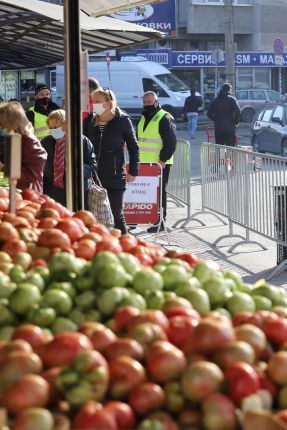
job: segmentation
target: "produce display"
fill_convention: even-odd
[[[0,188],[0,405],[6,411],[10,430],[181,430],[237,430],[242,428],[244,416],[250,410],[272,410],[283,424],[287,422],[287,297],[285,288],[275,287],[262,280],[253,285],[244,283],[238,273],[222,270],[215,262],[198,260],[193,254],[169,250],[129,234],[121,235],[120,231],[100,225],[90,212],[83,210],[73,214],[50,198],[28,189],[17,195],[17,214],[9,214],[7,190]]]

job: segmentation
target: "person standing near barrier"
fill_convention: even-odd
[[[143,95],[143,109],[141,118],[137,126],[137,132],[138,142],[140,149],[140,162],[145,163],[158,163],[161,165],[163,174],[162,183],[162,197],[163,219],[166,220],[167,206],[167,192],[166,190],[171,166],[173,163],[173,155],[176,149],[177,138],[176,137],[176,127],[173,117],[167,112],[161,108],[156,93],[149,91]],[[164,231],[164,226],[162,222],[160,226],[154,225],[147,229],[148,234],[157,232],[159,226],[159,231]]]
[[[36,87],[35,92],[35,105],[29,109],[26,113],[27,118],[32,124],[34,128],[34,133],[37,138],[41,141],[45,137],[49,135],[49,130],[46,123],[47,118],[50,113],[55,110],[59,109],[59,106],[51,100],[51,93],[48,87],[44,84],[41,84]]]
[[[224,83],[218,95],[211,103],[207,112],[208,118],[214,122],[215,126],[215,138],[216,144],[223,145],[231,146],[235,146],[236,142],[236,128],[238,127],[240,120],[240,109],[238,104],[235,98],[231,95],[232,87],[230,83]]]
[[[195,139],[195,134],[197,126],[198,115],[198,111],[201,106],[202,106],[203,102],[203,100],[201,95],[198,91],[197,92],[195,87],[190,88],[190,94],[191,95],[186,98],[183,110],[183,115],[187,117],[189,125],[190,139]]]

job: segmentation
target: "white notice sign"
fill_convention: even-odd
[[[159,184],[159,177],[143,176],[138,176],[134,181],[127,184],[127,189],[124,195],[124,203],[146,203],[155,204],[157,201],[157,191]]]

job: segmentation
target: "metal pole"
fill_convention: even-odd
[[[66,193],[67,207],[71,210],[76,211],[84,207],[83,190],[83,159],[82,136],[81,99],[80,70],[81,41],[80,30],[80,15],[79,0],[64,0],[64,18],[65,66],[65,104],[67,117],[66,120],[66,152]]]
[[[225,30],[225,41],[226,63],[226,80],[232,85],[233,93],[235,93],[236,89],[236,80],[235,57],[234,31],[233,8],[233,0],[224,0],[224,5],[226,21]]]
[[[282,69],[283,68],[279,67],[278,74],[278,85],[279,89],[278,89],[281,94],[282,94],[283,89],[282,86]]]

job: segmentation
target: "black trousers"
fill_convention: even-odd
[[[233,131],[226,131],[228,132],[220,131],[215,131],[215,138],[216,144],[220,145],[235,146],[236,142],[236,135],[235,130]]]
[[[126,234],[128,230],[126,224],[124,214],[124,209],[123,204],[124,194],[125,190],[113,189],[111,189],[107,188],[108,197],[110,202],[111,209],[114,217],[114,227],[121,230],[122,234]]]
[[[164,169],[163,169],[162,188],[162,198],[163,216],[164,220],[166,219],[167,211],[167,188],[170,171],[172,165],[168,164],[167,163]]]

